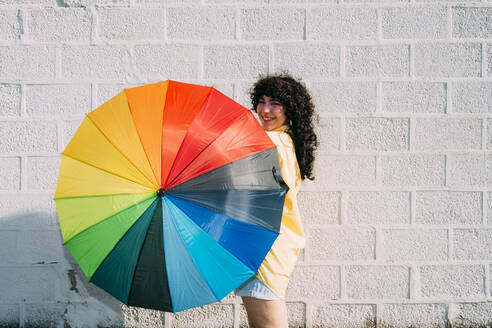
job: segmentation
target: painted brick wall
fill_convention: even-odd
[[[53,199],[60,154],[86,113],[106,101],[123,88],[168,79],[212,85],[247,106],[246,90],[258,74],[286,68],[304,80],[314,95],[321,118],[318,129],[321,145],[316,164],[316,181],[304,183],[299,199],[308,242],[293,275],[287,295],[291,327],[447,327],[451,324],[474,328],[492,323],[492,1],[372,0],[242,0],[160,0],[0,0],[0,326],[40,327],[153,326],[180,327],[244,327],[248,324],[240,300],[230,295],[223,302],[174,315],[125,307],[88,283],[62,244]]]

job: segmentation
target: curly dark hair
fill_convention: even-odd
[[[313,168],[313,164],[315,155],[315,151],[319,145],[317,136],[314,130],[314,123],[320,119],[315,111],[312,99],[306,87],[302,84],[300,79],[293,78],[289,73],[284,71],[280,73],[268,75],[260,75],[258,79],[249,91],[253,111],[255,112],[260,98],[266,96],[277,100],[285,107],[285,113],[289,127],[287,132],[293,140],[296,156],[299,165],[302,181],[306,178],[314,181]]]

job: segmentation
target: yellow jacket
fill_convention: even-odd
[[[284,125],[274,130],[266,132],[277,147],[281,169],[283,179],[290,188],[286,195],[283,210],[280,233],[258,270],[255,276],[273,291],[279,298],[284,299],[287,286],[289,281],[289,277],[295,266],[300,249],[305,248],[305,238],[297,202],[297,195],[301,181],[300,172],[295,153],[293,141],[286,131],[288,127]]]

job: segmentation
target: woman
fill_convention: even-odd
[[[290,189],[286,195],[283,212],[280,233],[256,274],[236,290],[236,295],[241,296],[248,315],[249,327],[288,327],[285,294],[291,272],[294,268],[300,249],[304,248],[305,244],[304,234],[297,204],[297,193],[299,189],[301,180],[307,178],[313,181],[314,177],[312,173],[315,149],[318,145],[317,137],[314,131],[313,122],[317,117],[309,92],[300,82],[287,73],[261,76],[251,89],[250,93],[253,109],[257,114],[262,125],[277,147],[283,177]]]

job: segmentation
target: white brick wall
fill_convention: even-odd
[[[60,154],[86,114],[124,88],[167,79],[212,85],[248,107],[247,90],[258,74],[286,69],[306,81],[321,116],[317,129],[321,143],[315,166],[315,182],[305,181],[299,198],[308,244],[295,269],[286,295],[291,327],[475,327],[492,325],[492,2],[488,0],[119,0],[0,0],[0,326],[79,327],[108,326],[137,327],[247,327],[247,318],[240,300],[230,295],[220,303],[174,315],[123,306],[95,286],[89,284],[62,243],[53,199]]]

